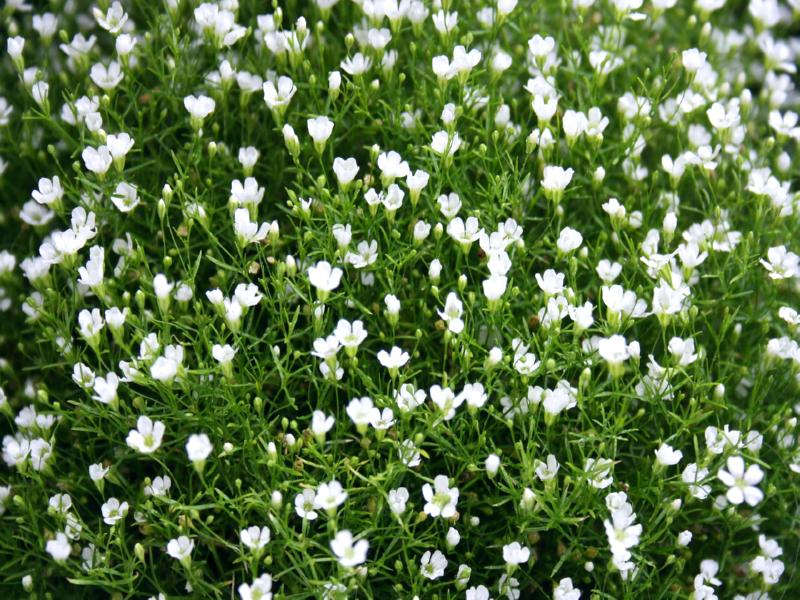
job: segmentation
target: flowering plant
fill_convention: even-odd
[[[800,288],[798,162],[798,0],[540,0],[324,0],[263,3],[255,0],[5,0],[0,12],[0,355],[0,582],[14,597],[322,599],[363,598],[740,598],[798,597],[798,501],[800,497]]]

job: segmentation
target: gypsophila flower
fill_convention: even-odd
[[[4,1],[0,91],[0,411],[3,415],[0,546],[14,552],[0,564],[0,578],[15,595],[71,599],[92,586],[88,596],[290,598],[464,598],[468,600],[653,596],[751,600],[793,596],[796,516],[792,510],[800,471],[800,252],[795,246],[800,205],[795,156],[800,136],[797,82],[799,1],[572,0],[568,2],[377,0],[257,3],[238,0],[58,2]]]
[[[745,502],[751,506],[756,506],[764,497],[764,493],[757,487],[765,475],[758,465],[752,464],[746,467],[744,460],[741,456],[732,456],[727,459],[726,468],[719,468],[717,475],[718,479],[729,488],[726,495],[729,502],[737,505]]]
[[[159,421],[152,421],[148,416],[140,416],[137,420],[137,428],[130,431],[126,440],[127,445],[132,448],[143,454],[149,454],[155,452],[160,446],[165,431],[165,427],[163,423]]]
[[[426,503],[424,507],[424,512],[432,517],[450,518],[456,514],[456,506],[459,496],[459,492],[458,488],[450,488],[447,476],[443,475],[437,475],[434,480],[434,485],[424,484],[422,488],[422,493]]]
[[[423,576],[431,580],[435,580],[443,576],[448,563],[447,559],[445,557],[440,551],[437,550],[433,552],[427,550],[420,559],[420,570]]]
[[[359,565],[365,562],[369,545],[367,540],[354,541],[352,534],[346,530],[340,530],[330,542],[331,549],[341,565],[347,568],[351,568]]]

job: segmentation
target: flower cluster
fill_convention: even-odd
[[[0,347],[0,434],[2,438],[0,579],[13,595],[168,598],[465,598],[469,600],[670,595],[756,599],[798,596],[796,502],[800,489],[800,294],[797,67],[800,0],[543,0],[324,0],[264,3],[241,0],[72,0],[41,3],[7,0],[0,9]]]

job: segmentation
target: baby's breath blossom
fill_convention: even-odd
[[[92,586],[99,594],[230,596],[258,600],[305,595],[334,600],[349,596],[521,600],[530,596],[574,600],[594,594],[660,590],[699,599],[763,600],[792,593],[793,522],[786,503],[800,470],[800,259],[794,246],[800,203],[794,160],[799,138],[796,25],[800,1],[626,0],[527,3],[378,0],[257,3],[238,0],[58,2],[5,1],[1,9],[7,60],[0,62],[0,314],[0,413],[4,413],[1,545],[16,553],[0,565],[0,578],[40,597],[73,597],[75,582]],[[548,552],[531,533],[544,518],[569,551]]]
[[[165,428],[164,424],[159,421],[152,421],[148,416],[140,416],[137,420],[137,428],[130,431],[126,440],[127,445],[141,453],[148,454],[155,452],[160,447]]]
[[[369,546],[368,541],[363,539],[355,541],[351,533],[346,530],[340,530],[330,542],[331,549],[341,565],[347,568],[355,567],[363,563],[367,560],[367,554]]]
[[[763,472],[757,464],[752,464],[746,467],[744,460],[741,456],[732,456],[727,459],[726,467],[718,470],[717,476],[728,488],[726,495],[729,502],[737,505],[745,502],[751,506],[755,506],[764,498],[764,494],[757,486],[762,480],[764,476]]]
[[[210,114],[214,112],[216,105],[215,101],[210,97],[203,95],[194,96],[190,95],[184,98],[184,105],[191,118],[192,127],[196,130],[200,128],[203,122]]]
[[[438,550],[432,551],[426,551],[422,556],[420,560],[420,570],[423,576],[431,580],[436,580],[443,576],[448,563],[447,558]]]
[[[168,544],[166,550],[169,556],[188,566],[191,562],[191,555],[195,545],[194,541],[186,536],[180,536],[177,538],[171,539]]]
[[[456,506],[459,496],[459,489],[454,487],[450,488],[447,475],[439,475],[435,477],[433,486],[427,483],[422,486],[422,493],[426,503],[424,507],[424,512],[432,517],[452,518],[456,513]]]

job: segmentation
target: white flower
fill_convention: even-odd
[[[104,404],[115,406],[117,402],[117,392],[119,384],[119,378],[115,373],[111,372],[104,377],[97,377],[94,379],[93,390],[94,392],[93,399]]]
[[[335,290],[339,285],[343,272],[340,268],[333,268],[329,262],[323,260],[308,268],[307,273],[309,278],[309,282],[320,292],[329,292]]]
[[[620,365],[631,357],[629,346],[625,338],[620,335],[612,335],[611,337],[601,339],[597,347],[599,355],[612,366]]]
[[[448,223],[447,230],[448,235],[461,245],[463,250],[467,251],[472,243],[478,239],[483,234],[483,230],[480,226],[479,220],[475,217],[468,217],[465,222],[460,217],[456,217]]]
[[[572,168],[565,169],[559,166],[544,166],[543,177],[541,184],[547,196],[555,201],[559,199],[564,191],[571,181],[574,173]]]
[[[166,475],[162,477],[158,476],[153,479],[150,484],[145,486],[143,491],[144,491],[145,496],[150,496],[158,498],[167,496],[171,487],[171,479]]]
[[[374,405],[372,399],[368,397],[353,398],[348,405],[346,409],[347,414],[355,425],[363,432],[366,426],[372,422],[380,418],[380,412]]]
[[[262,574],[250,584],[244,583],[240,585],[237,589],[241,600],[272,600],[272,577],[268,574]]]
[[[110,33],[115,35],[119,33],[128,21],[128,16],[119,2],[115,0],[105,13],[97,7],[92,8],[93,15],[99,26]]]
[[[311,428],[312,432],[316,435],[324,435],[334,426],[335,418],[331,415],[326,415],[323,411],[315,410],[312,415]]]
[[[488,396],[483,385],[479,383],[466,383],[461,391],[458,395],[458,399],[454,401],[454,405],[459,405],[466,400],[467,405],[472,408],[480,408],[487,402]]]
[[[378,352],[377,357],[382,366],[390,370],[396,370],[408,363],[410,357],[408,353],[396,346],[393,346],[389,352],[382,350]]]
[[[390,490],[388,496],[389,507],[394,514],[399,515],[403,514],[405,511],[407,502],[410,496],[408,491],[404,486],[399,488]]]
[[[567,577],[560,580],[558,586],[554,589],[553,596],[553,600],[579,600],[581,595],[581,590],[574,587],[573,583],[571,578]]]
[[[601,458],[597,459],[591,458],[587,458],[585,462],[584,470],[588,476],[590,485],[597,489],[604,489],[613,483],[613,478],[611,471],[613,464],[612,460]]]
[[[422,486],[422,493],[426,503],[424,507],[424,512],[430,516],[435,517],[439,516],[446,519],[454,516],[456,512],[456,506],[459,496],[459,491],[457,487],[450,488],[447,475],[439,475],[435,477],[433,487],[427,483]]]
[[[666,466],[670,466],[678,464],[683,456],[682,452],[680,450],[676,450],[671,446],[667,444],[663,444],[654,452],[659,465]]]
[[[355,158],[351,158],[343,159],[339,157],[335,157],[333,164],[333,169],[339,184],[343,187],[348,186],[355,178],[358,172],[359,168],[358,164]]]
[[[320,484],[316,492],[313,502],[314,508],[329,511],[335,510],[339,506],[347,499],[348,495],[339,482],[333,479],[332,481]]]
[[[128,133],[124,132],[116,135],[111,134],[106,137],[106,144],[111,154],[114,159],[124,159],[134,145],[134,141]]]
[[[7,51],[9,55],[14,61],[18,61],[22,55],[26,40],[21,36],[12,36],[7,38]]]
[[[695,344],[693,338],[682,339],[678,337],[674,337],[670,339],[668,346],[668,350],[677,361],[680,366],[687,366],[695,362],[698,358],[698,356],[695,352]]]
[[[61,184],[58,176],[53,176],[52,179],[42,178],[38,179],[38,188],[32,192],[32,198],[39,204],[49,206],[54,204],[57,205],[61,202],[64,194],[64,190]]]
[[[360,241],[355,252],[348,252],[345,256],[345,261],[358,269],[362,269],[374,264],[378,257],[378,245],[376,239],[370,242],[364,241]]]
[[[87,169],[99,175],[104,175],[108,170],[113,162],[113,158],[108,147],[103,144],[97,148],[87,147],[82,151],[82,158]]]
[[[198,128],[209,115],[214,112],[216,105],[215,101],[210,97],[203,95],[194,96],[190,95],[184,98],[184,106],[189,113],[194,126]]]
[[[44,81],[36,81],[31,87],[31,94],[35,102],[41,107],[47,108],[48,97],[49,93],[49,84]]]
[[[102,464],[99,463],[90,465],[89,470],[89,475],[93,482],[97,482],[103,480],[110,470],[109,467],[104,467]]]
[[[260,528],[257,526],[252,526],[240,531],[240,540],[242,544],[251,550],[255,551],[263,548],[269,543],[271,536],[270,529],[265,526]]]
[[[485,459],[484,463],[484,467],[488,475],[491,477],[495,476],[497,473],[501,464],[501,458],[496,454],[492,453]]]
[[[101,63],[97,63],[93,65],[90,71],[90,78],[97,86],[106,91],[112,90],[122,81],[124,74],[119,63],[115,61],[112,61],[106,66]]]
[[[376,431],[386,431],[394,425],[394,415],[391,408],[384,408],[382,411],[373,413],[373,417],[370,422],[370,424]]]
[[[708,477],[709,473],[708,469],[698,467],[697,463],[689,463],[682,473],[682,481],[688,485],[690,493],[696,498],[702,500],[708,497],[711,491],[710,485],[700,483]]]
[[[566,110],[562,118],[562,124],[568,143],[573,143],[581,135],[586,132],[589,123],[587,117],[584,113],[571,110]]]
[[[576,230],[566,226],[560,233],[557,243],[558,249],[565,254],[573,251],[580,247],[583,241],[582,235]]]
[[[426,551],[421,558],[420,563],[420,569],[423,576],[431,580],[437,579],[444,575],[448,562],[444,555],[438,550],[431,553],[431,551]]]
[[[482,281],[483,292],[491,307],[493,302],[498,302],[505,292],[507,288],[508,278],[504,276],[492,274],[488,279]]]
[[[447,12],[440,10],[431,16],[435,28],[440,34],[444,34],[450,32],[457,26],[458,18],[458,12]]]
[[[437,202],[441,212],[447,219],[451,219],[455,217],[461,208],[462,204],[459,196],[454,192],[447,194],[443,194],[438,197]]]
[[[452,157],[461,145],[461,140],[457,132],[454,132],[451,137],[446,131],[438,131],[433,135],[431,143],[431,148],[437,155],[444,155]]]
[[[506,564],[510,564],[517,565],[522,564],[528,561],[530,557],[530,550],[526,547],[521,546],[520,542],[513,542],[503,546],[503,558]]]
[[[454,292],[450,292],[446,299],[444,310],[438,310],[437,313],[446,323],[450,332],[457,335],[463,331],[464,323],[461,318],[463,314],[463,305]]]
[[[343,567],[350,568],[357,566],[365,562],[369,544],[367,540],[360,540],[354,543],[353,537],[350,531],[344,530],[338,531],[335,537],[330,543],[331,549]]]
[[[769,273],[770,278],[778,280],[795,277],[800,274],[800,257],[796,254],[787,250],[784,245],[770,248],[767,253],[767,260],[761,259],[760,263],[766,268]]]
[[[246,309],[257,305],[262,300],[263,296],[256,285],[252,283],[245,284],[243,283],[239,283],[234,290],[234,300],[244,309]]]
[[[377,165],[381,171],[381,175],[384,185],[388,185],[396,178],[406,178],[410,176],[410,171],[408,163],[395,151],[383,152],[378,156]],[[416,173],[422,173],[420,170]]]
[[[537,459],[534,463],[535,471],[535,475],[542,481],[549,481],[555,478],[560,468],[560,466],[555,456],[551,454],[546,457],[546,462]]]
[[[146,454],[152,453],[160,447],[165,428],[164,424],[159,421],[152,421],[148,416],[140,416],[137,420],[137,429],[131,430],[128,435],[126,441],[127,445],[141,453]]]
[[[419,450],[412,440],[406,439],[398,446],[398,455],[402,463],[409,468],[413,468],[421,464],[421,454]]]
[[[71,552],[71,547],[70,542],[65,533],[59,531],[54,539],[48,540],[46,543],[46,550],[56,562],[62,563],[67,560]]]
[[[359,52],[351,57],[346,58],[341,61],[340,64],[341,69],[352,76],[359,76],[366,72],[372,66],[372,60],[368,57]]]
[[[452,390],[448,387],[443,388],[437,385],[433,385],[430,389],[430,396],[431,400],[441,412],[443,420],[450,420],[456,415],[456,409],[465,401],[465,396],[459,394],[457,397]]]
[[[552,296],[560,294],[564,291],[564,280],[565,276],[563,273],[559,273],[552,269],[547,269],[543,275],[535,274],[536,281],[541,290],[547,295]]]
[[[213,448],[208,436],[204,433],[199,434],[192,434],[190,435],[186,444],[186,450],[189,460],[196,463],[205,461],[211,453]]]
[[[116,187],[111,196],[112,202],[120,212],[127,213],[136,208],[140,202],[136,186],[121,181]]]
[[[332,133],[334,126],[334,122],[325,116],[319,116],[317,117],[308,119],[307,124],[308,132],[314,141],[316,149],[321,152],[324,148],[326,142]]]
[[[251,221],[250,216],[250,211],[246,208],[237,208],[234,212],[234,231],[239,245],[243,247],[251,243],[258,243],[265,239],[270,230],[270,226],[267,222],[260,225],[256,222]]]
[[[124,519],[128,512],[129,506],[127,502],[120,503],[117,498],[112,497],[102,505],[101,510],[104,522],[108,525],[112,526],[121,520]]]
[[[333,334],[342,346],[349,350],[355,351],[358,347],[367,337],[367,332],[361,320],[355,320],[352,323],[344,319],[340,319]]]
[[[194,541],[186,536],[180,536],[177,538],[171,539],[168,543],[167,548],[167,552],[170,557],[183,562],[187,562],[191,558],[191,554],[194,548]]]
[[[238,178],[234,180],[231,185],[231,191],[229,201],[233,204],[237,206],[256,207],[262,202],[266,188],[260,187],[256,179],[252,177],[246,177],[243,184]]]
[[[401,412],[410,412],[423,404],[426,398],[426,394],[424,390],[416,389],[413,384],[405,383],[400,386],[399,390],[395,390],[394,395],[394,399]]]
[[[312,489],[304,489],[301,493],[297,494],[294,499],[295,511],[297,515],[304,519],[310,520],[314,520],[319,516],[314,510],[314,502],[316,495],[315,491]]]
[[[688,73],[696,73],[706,65],[707,54],[698,50],[696,47],[682,51],[681,57],[682,59],[682,64]]]
[[[730,456],[726,462],[727,470],[723,467],[718,470],[717,477],[729,488],[726,495],[729,502],[738,505],[744,502],[751,506],[758,504],[764,497],[763,493],[757,486],[765,476],[758,464],[753,464],[746,468],[742,456]]]

